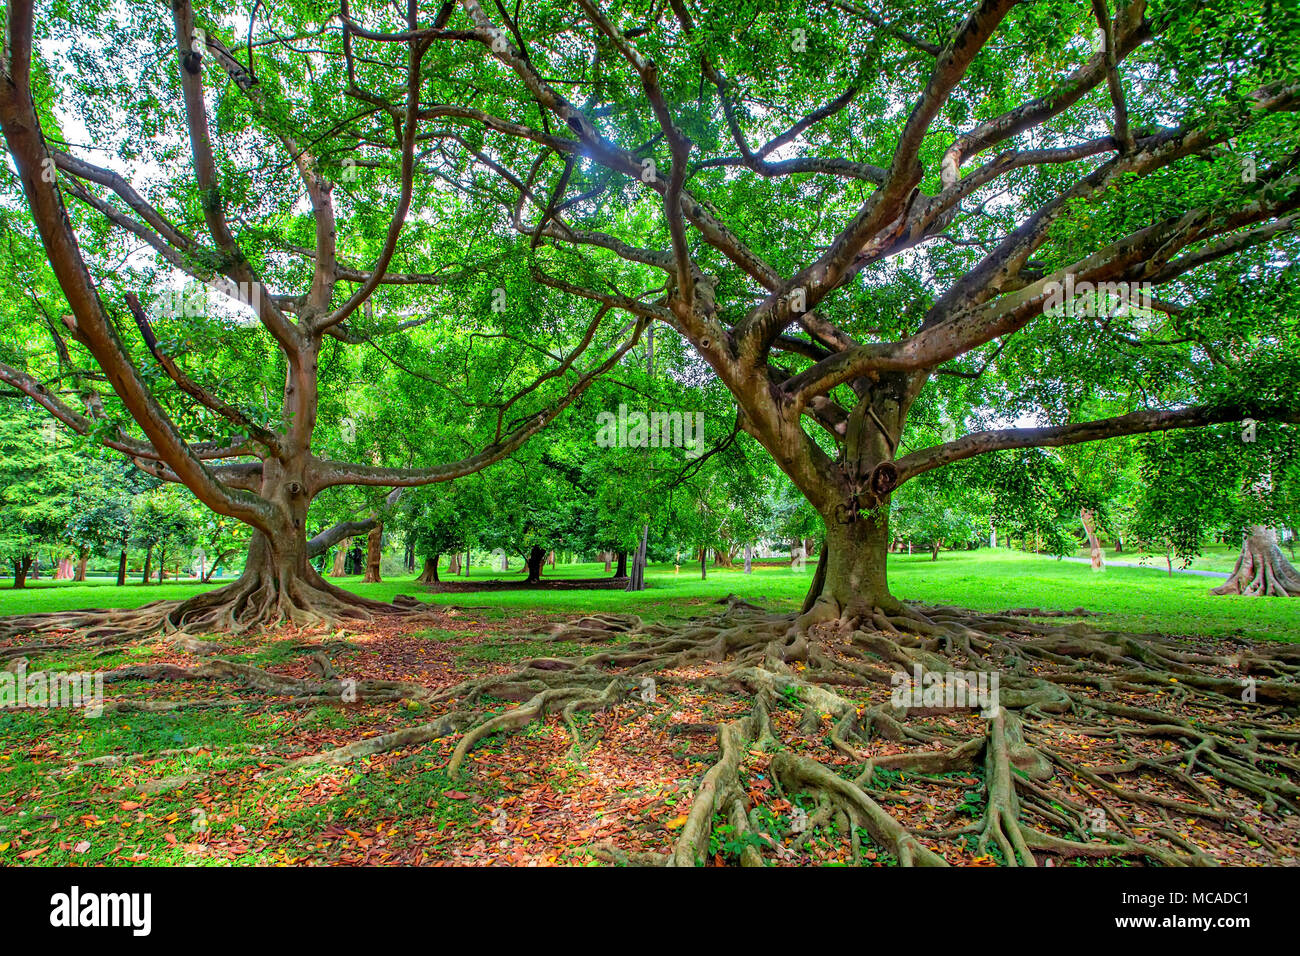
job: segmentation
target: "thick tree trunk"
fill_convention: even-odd
[[[824,516],[827,532],[823,550],[826,577],[817,598],[827,613],[854,615],[869,614],[874,607],[895,611],[902,605],[890,593],[887,582],[887,553],[889,538],[887,518],[876,518],[864,512],[848,523],[837,519],[834,515]],[[887,515],[887,502],[879,512]],[[824,563],[819,558],[819,568]]]
[[[33,563],[33,559],[29,556],[26,556],[14,561],[14,583],[13,587],[16,589],[25,588],[29,572]]]
[[[339,543],[330,573],[330,577],[337,577],[344,576],[346,572],[347,555],[352,546],[352,537],[346,537]]]
[[[461,560],[459,552],[454,551],[449,555],[448,575],[456,575],[460,573],[461,567]]]
[[[148,585],[151,573],[152,551],[152,546],[147,547],[141,582]]]
[[[75,573],[73,580],[79,582],[84,582],[86,579],[86,574],[89,552],[84,550],[78,556],[78,560]]]
[[[116,586],[125,586],[127,569],[127,552],[126,548],[120,549]]]
[[[752,545],[746,545],[744,548],[744,573],[751,575],[752,571],[753,549]]]
[[[421,583],[436,583],[439,581],[438,572],[438,563],[440,555],[434,555],[425,557],[422,573],[416,580]]]
[[[612,565],[613,561],[611,552],[602,552],[605,563],[605,573],[612,573]]]
[[[527,575],[526,584],[537,584],[541,582],[542,567],[545,559],[545,552],[541,547],[534,545],[530,550],[526,558],[527,568]]]
[[[377,525],[367,535],[367,558],[366,569],[363,581],[367,583],[377,583],[381,581],[381,551],[383,528],[382,523]]]
[[[1241,552],[1230,576],[1224,584],[1212,590],[1214,594],[1238,594],[1244,596],[1300,596],[1300,574],[1287,560],[1278,546],[1274,529],[1253,525],[1244,539]]]
[[[616,555],[617,559],[617,569],[614,577],[620,579],[627,578],[627,551],[618,551]]]

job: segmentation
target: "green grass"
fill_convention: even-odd
[[[1300,601],[1211,596],[1212,579],[1188,575],[1169,576],[1159,569],[1110,567],[1096,574],[1088,566],[1001,549],[944,553],[933,563],[927,554],[889,556],[892,592],[903,598],[989,610],[1028,606],[1067,611],[1079,606],[1102,614],[1107,625],[1143,632],[1284,640],[1300,638]],[[730,592],[778,610],[793,610],[802,599],[812,572],[811,562],[802,574],[783,567],[760,567],[748,576],[741,571],[710,568],[707,580],[700,580],[698,564],[684,563],[677,574],[667,563],[650,566],[647,591],[632,593],[615,590],[583,591],[519,591],[429,594],[408,575],[373,584],[362,584],[359,576],[337,579],[338,584],[366,597],[389,600],[398,594],[412,594],[434,603],[486,608],[467,613],[486,622],[528,612],[552,615],[624,610],[652,619],[694,615]],[[97,607],[132,607],[163,598],[182,598],[216,586],[182,582],[116,587],[109,583],[38,582],[25,590],[0,589],[0,615]],[[604,577],[604,564],[588,563],[548,568],[546,577]],[[476,566],[470,580],[519,579],[514,567],[508,573]],[[1214,559],[1228,561],[1231,554],[1224,548]]]

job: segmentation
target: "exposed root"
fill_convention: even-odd
[[[331,766],[460,734],[446,768],[453,775],[472,769],[471,752],[485,740],[558,715],[579,754],[588,749],[577,715],[655,699],[653,694],[678,685],[720,696],[729,717],[716,723],[674,723],[672,732],[716,735],[719,755],[702,776],[668,857],[600,848],[601,857],[617,863],[695,865],[718,858],[719,833],[740,865],[760,865],[803,852],[813,838],[844,840],[855,862],[884,859],[917,866],[977,861],[1026,866],[1118,858],[1151,865],[1213,865],[1222,845],[1263,847],[1280,859],[1300,842],[1300,647],[1201,641],[1111,631],[1021,609],[996,615],[908,604],[847,614],[822,600],[800,615],[775,614],[729,596],[711,616],[673,623],[648,623],[633,615],[594,614],[546,629],[555,641],[595,645],[584,656],[532,658],[506,673],[490,674],[437,690],[410,681],[348,680],[332,666],[324,645],[304,644],[318,679],[288,677],[220,658],[188,668],[167,664],[120,668],[109,680],[220,681],[290,703],[417,700],[441,714],[426,722],[289,760],[276,774],[317,765]],[[808,803],[806,827],[775,827],[754,802],[753,781],[760,775],[782,796]],[[1220,848],[1189,838],[1182,825],[1189,820],[1219,836]],[[150,709],[229,705],[214,701],[143,701]]]
[[[745,781],[759,755],[769,752],[771,780],[790,793],[803,793],[816,802],[808,826],[839,821],[858,861],[866,839],[904,865],[946,865],[956,845],[985,860],[1025,866],[1118,857],[1156,865],[1214,865],[1213,857],[1170,825],[1174,817],[1193,817],[1258,842],[1269,838],[1229,803],[1252,800],[1277,820],[1295,812],[1299,800],[1300,650],[1286,645],[1193,647],[1185,641],[1101,630],[1021,609],[1001,614],[975,614],[958,608],[907,606],[856,617],[828,614],[825,602],[798,616],[775,615],[733,597],[719,614],[678,624],[646,624],[632,616],[595,615],[548,629],[556,639],[611,645],[584,657],[529,660],[511,674],[478,678],[436,695],[433,703],[454,701],[467,722],[448,769],[460,772],[472,747],[494,734],[516,730],[549,713],[562,712],[577,742],[573,711],[606,707],[633,694],[640,681],[683,668],[705,666],[712,675],[695,681],[708,689],[750,700],[747,715],[718,724],[675,724],[675,732],[716,734],[720,754],[702,777],[668,863],[694,866],[711,859],[711,836],[725,822],[741,865],[761,865],[769,854],[788,855],[807,841],[806,831],[782,843],[757,828]],[[889,789],[900,772],[941,792],[979,793],[980,813],[965,824],[935,830],[908,825],[886,805],[908,806],[918,798]],[[772,713],[790,706],[800,712],[800,733],[812,733],[830,719],[829,746],[862,767],[846,776],[833,766],[789,748],[773,729]],[[913,699],[899,706],[892,692],[915,678],[970,692],[969,704]],[[471,713],[486,697],[523,702],[504,713]],[[998,678],[996,702],[974,700],[980,676]],[[971,731],[957,737],[938,716],[962,714]],[[618,862],[660,862],[634,859],[605,847],[603,858]]]

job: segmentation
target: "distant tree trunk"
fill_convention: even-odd
[[[120,549],[116,586],[124,586],[126,581],[127,565],[127,552],[126,548]]]
[[[152,546],[147,546],[145,562],[144,563],[142,578],[142,583],[147,584],[150,578],[152,563]]]
[[[1238,594],[1244,596],[1300,596],[1300,574],[1287,560],[1278,546],[1276,532],[1271,528],[1257,525],[1250,527],[1243,541],[1241,551],[1233,570],[1226,582],[1210,592],[1216,594]]]
[[[1095,531],[1094,513],[1086,508],[1080,510],[1080,518],[1086,533],[1090,549],[1091,566],[1094,571],[1099,571],[1103,569],[1105,564],[1103,551]]]
[[[805,558],[809,558],[815,556],[817,553],[817,542],[815,538],[809,537],[804,539],[803,545]]]
[[[73,580],[79,582],[84,582],[86,578],[86,573],[89,553],[89,549],[82,549],[79,553],[75,574]]]
[[[744,547],[744,573],[748,574],[752,573],[753,548],[751,544]]]
[[[159,553],[158,576],[158,584],[164,584],[166,548],[160,546]]]
[[[33,564],[33,560],[31,556],[24,556],[14,561],[14,588],[25,588],[29,572]]]
[[[613,577],[621,579],[627,577],[627,551],[617,551],[617,570]]]
[[[209,582],[221,565],[233,555],[237,552],[233,550],[228,550],[219,553],[211,562],[200,579],[205,583]]]
[[[700,555],[701,580],[707,579],[707,549],[702,546],[699,553]]]
[[[335,577],[345,576],[346,572],[347,556],[352,546],[352,537],[347,537],[340,542],[331,569],[330,576]]]
[[[462,567],[462,574],[467,577],[469,577],[471,561],[471,551],[467,549]]]
[[[526,557],[527,571],[526,584],[537,584],[541,582],[542,567],[545,559],[545,551],[540,547],[534,544]]]
[[[608,573],[612,572],[612,562],[613,564],[612,552],[606,551],[607,552],[602,552],[605,563],[605,572]]]
[[[1123,554],[1123,544],[1122,537],[1117,535],[1115,541],[1114,550],[1116,554]]]
[[[381,551],[383,526],[381,522],[367,534],[367,547],[366,568],[363,583],[379,583],[381,579]]]
[[[459,552],[452,552],[449,557],[448,571],[449,575],[456,575],[460,573],[461,561]]]
[[[432,556],[426,556],[421,574],[416,580],[421,583],[439,583],[438,569],[438,565],[440,554],[436,554]]]
[[[555,550],[550,550],[548,557],[548,563],[553,569],[556,565],[556,554]]]
[[[645,589],[645,573],[647,560],[648,534],[649,527],[645,524],[638,546],[634,555],[631,576],[626,591],[640,591]]]
[[[932,557],[932,561],[937,561],[941,548],[941,543],[932,543],[930,548]]]

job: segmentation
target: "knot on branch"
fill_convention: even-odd
[[[890,460],[879,464],[873,469],[868,482],[869,490],[874,497],[881,498],[888,494],[898,485],[899,473],[897,466]]]

